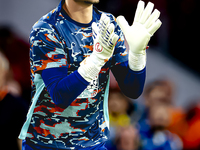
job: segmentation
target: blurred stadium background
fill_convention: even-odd
[[[198,21],[199,15],[199,0],[150,0],[155,4],[155,8],[161,11],[161,15],[160,19],[163,23],[161,27],[152,38],[150,42],[150,47],[147,51],[147,74],[146,83],[147,85],[157,80],[165,80],[170,81],[170,83],[173,87],[173,104],[175,107],[183,109],[184,112],[188,112],[193,106],[198,106],[200,99],[200,86],[199,45],[199,25]],[[60,0],[0,0],[0,29],[10,29],[14,36],[27,46],[30,32],[32,25],[42,16],[54,8],[59,4]],[[124,15],[130,25],[132,23],[138,0],[100,0],[100,3],[95,6],[100,10],[112,13],[115,16]],[[26,99],[31,96],[27,93],[31,89],[27,90],[26,85],[18,79],[22,89],[22,97]],[[29,51],[25,51],[24,56],[21,52],[22,58],[27,59]],[[0,39],[5,39],[5,33],[1,31]],[[137,101],[142,102],[143,104],[144,94]],[[200,131],[198,131],[199,135],[197,142],[200,142]],[[15,79],[15,71],[12,71]],[[149,1],[143,0],[147,3]],[[2,43],[0,40],[0,44],[3,45]],[[30,99],[27,100],[29,103]],[[23,65],[21,65],[22,69]]]
[[[158,78],[167,77],[173,81],[177,91],[175,97],[177,105],[186,106],[194,100],[200,97],[200,82],[199,75],[200,77],[199,56],[199,43],[198,16],[198,5],[200,1],[196,0],[152,0],[156,8],[161,11],[161,21],[163,22],[162,26],[150,41],[150,49],[148,50],[147,73],[147,82]],[[18,1],[14,0],[4,1],[6,0],[0,0],[0,26],[9,26],[13,32],[27,42],[32,25],[42,16],[57,6],[60,0],[22,0]],[[120,15],[124,15],[131,25],[134,15],[134,14],[138,0],[100,0],[100,3],[96,7],[103,11],[110,12],[116,16]]]

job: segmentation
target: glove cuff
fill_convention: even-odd
[[[101,66],[95,64],[90,57],[88,57],[84,59],[81,63],[79,69],[78,67],[78,72],[86,81],[91,82],[94,78],[95,80],[95,78],[99,73],[101,69]]]
[[[138,54],[134,53],[130,51],[129,56],[129,62],[128,60],[130,69],[132,69],[134,71],[140,71],[144,69],[146,65],[146,51],[142,52],[144,53]]]

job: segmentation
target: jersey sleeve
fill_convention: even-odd
[[[62,67],[66,67],[67,65],[67,60],[66,58],[67,56],[64,50],[64,46],[63,42],[55,31],[52,26],[46,23],[37,23],[33,28],[30,35],[30,55],[31,63],[34,72],[42,71],[42,70],[51,68]]]

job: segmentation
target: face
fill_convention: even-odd
[[[109,94],[109,98],[108,105],[110,113],[112,113],[123,114],[127,112],[128,107],[128,103],[124,96],[121,94],[117,92],[113,92]]]
[[[151,126],[155,128],[158,127],[162,127],[164,129],[169,123],[170,116],[169,111],[167,106],[163,105],[160,105],[158,104],[150,107],[149,117]]]
[[[8,61],[2,53],[0,51],[0,91],[2,87],[6,85],[5,84],[6,78],[8,74],[7,75],[8,71],[9,65]]]
[[[100,0],[73,0],[76,2],[83,2],[87,4],[95,4],[99,3]]]
[[[137,129],[131,125],[129,127],[123,128],[120,130],[120,137],[119,142],[117,142],[118,149],[129,150],[134,150],[138,149],[138,138]]]

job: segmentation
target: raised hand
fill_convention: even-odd
[[[108,17],[103,13],[100,20],[99,25],[99,27],[95,21],[92,25],[93,33],[94,46],[93,47],[93,54],[91,55],[94,55],[100,59],[103,59],[105,61],[109,59],[112,55],[114,50],[115,45],[119,37],[119,36],[114,33],[114,26],[110,21],[109,17]]]
[[[123,32],[128,43],[130,52],[129,53],[129,66],[136,70],[140,70],[145,67],[144,62],[146,60],[146,56],[145,58],[141,55],[146,55],[146,50],[145,52],[148,43],[151,37],[160,27],[162,23],[159,19],[160,13],[156,8],[153,12],[154,4],[150,2],[149,2],[146,7],[147,8],[144,8],[145,4],[143,1],[139,1],[138,4],[134,19],[133,24],[130,26],[123,16],[121,16],[117,17],[117,22],[121,28]],[[140,58],[144,60],[139,60]],[[142,64],[139,63],[144,63]],[[135,65],[136,67],[133,66]]]
[[[114,26],[111,22],[110,24],[110,19],[103,13],[100,19],[99,25],[96,25],[98,24],[94,22],[92,25],[94,45],[93,46],[93,53],[88,57],[81,62],[80,66],[78,70],[78,71],[84,79],[85,79],[89,82],[91,82],[98,74],[101,69],[101,68],[113,54],[115,45],[119,37],[114,32]]]

